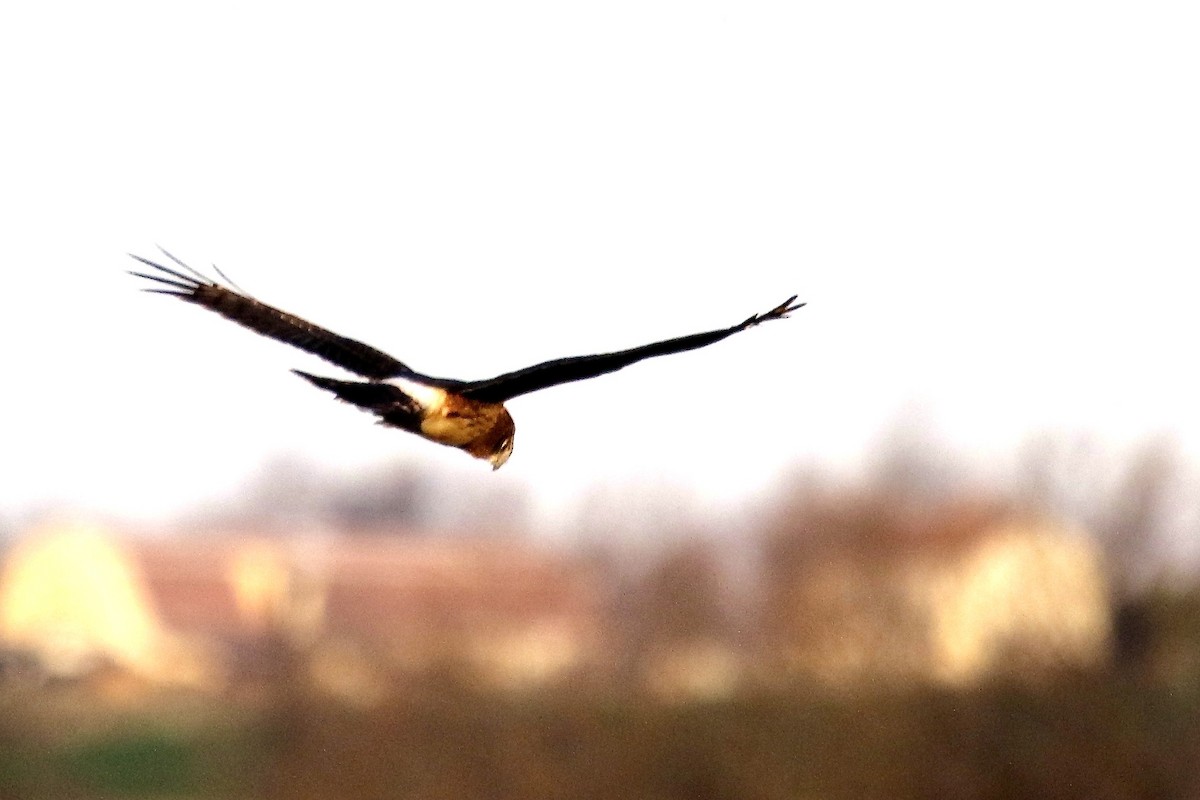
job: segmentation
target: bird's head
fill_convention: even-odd
[[[492,466],[493,471],[497,470],[506,463],[512,453],[514,440],[511,435],[501,442],[498,448],[488,459]]]
[[[492,466],[493,470],[497,470],[506,463],[512,453],[515,435],[515,423],[506,409],[501,408],[500,414],[492,427],[487,433],[475,440],[465,447],[472,455],[478,458],[487,460]]]
[[[515,437],[515,424],[507,410],[503,410],[499,419],[493,429],[493,433],[499,435],[487,460],[492,464],[493,471],[497,470],[506,463],[512,453]]]

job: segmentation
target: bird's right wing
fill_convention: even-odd
[[[304,350],[363,377],[376,380],[416,374],[402,362],[383,352],[355,340],[340,336],[295,316],[260,302],[239,292],[210,280],[164,250],[164,254],[181,269],[177,270],[130,253],[133,258],[155,270],[155,274],[131,271],[133,275],[152,281],[166,288],[147,288],[146,291],[172,295],[215,312],[255,332]]]
[[[484,380],[463,383],[455,389],[464,397],[487,402],[502,402],[517,396],[569,382],[583,380],[612,372],[646,359],[705,347],[765,322],[784,318],[806,304],[796,302],[797,296],[793,296],[763,314],[756,314],[731,327],[679,337],[615,352],[563,358],[545,362]]]

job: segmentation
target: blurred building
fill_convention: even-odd
[[[913,523],[868,507],[832,524],[860,535],[822,539],[820,529],[830,527],[829,512],[816,514],[817,544],[810,543],[777,567],[771,611],[781,672],[840,686],[919,681],[961,686],[999,677],[1033,682],[1069,671],[1097,669],[1106,665],[1112,649],[1112,606],[1102,554],[1094,541],[1080,532],[1048,521],[1011,516],[987,506],[954,505]]]
[[[912,680],[960,687],[999,676],[1028,680],[1105,665],[1111,649],[1111,607],[1101,555],[1092,540],[1076,531],[967,504],[908,519],[891,504],[858,500],[840,505],[809,504],[771,543],[761,577],[767,594],[761,619],[727,613],[722,561],[715,554],[685,549],[650,571],[642,588],[625,592],[614,577],[520,539],[424,535],[402,530],[281,536],[254,530],[200,531],[187,536],[130,536],[78,523],[51,524],[30,533],[9,553],[0,576],[0,648],[35,661],[46,674],[76,680],[112,668],[150,684],[181,684],[213,691],[271,686],[282,677],[352,703],[370,703],[416,679],[445,674],[504,690],[539,688],[583,675],[677,700],[724,697],[751,683],[800,678],[839,688]]]
[[[185,683],[211,689],[268,678],[283,654],[300,657],[314,686],[350,700],[369,700],[406,675],[454,668],[491,685],[511,688],[548,683],[588,663],[599,642],[601,615],[597,584],[573,563],[517,541],[388,533],[370,535],[281,537],[234,531],[179,537],[123,537],[97,527],[53,524],[30,534],[9,554],[0,582],[0,639],[7,650],[30,656],[50,674],[78,679],[110,665],[151,681]]]
[[[206,652],[164,626],[142,569],[135,556],[104,528],[80,521],[60,521],[31,532],[8,554],[0,578],[0,647],[30,659],[51,677],[69,679],[82,677],[113,667],[148,681],[199,685],[217,681],[216,667]]]

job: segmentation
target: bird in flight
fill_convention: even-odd
[[[358,341],[346,338],[261,302],[240,291],[217,267],[213,267],[228,286],[213,281],[162,249],[174,268],[129,254],[155,272],[129,271],[133,275],[155,283],[144,291],[171,295],[213,311],[255,332],[309,352],[366,380],[345,380],[319,376],[298,370],[292,371],[315,386],[334,394],[337,398],[375,415],[379,424],[399,428],[438,443],[460,449],[498,469],[511,457],[516,425],[503,403],[511,398],[561,384],[592,378],[650,358],[704,347],[765,322],[781,319],[805,305],[793,296],[765,313],[753,315],[733,326],[661,341],[615,352],[555,359],[483,380],[468,381],[433,377],[416,371],[394,357]]]

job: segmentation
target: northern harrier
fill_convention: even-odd
[[[804,305],[793,296],[764,314],[756,314],[731,327],[666,340],[616,352],[552,360],[484,380],[466,381],[432,377],[418,372],[384,352],[336,334],[211,280],[163,250],[179,270],[130,254],[158,274],[130,271],[134,275],[166,286],[145,291],[168,294],[209,309],[253,331],[309,352],[367,380],[358,381],[334,379],[293,370],[297,375],[342,400],[377,416],[379,424],[403,429],[444,445],[458,448],[499,468],[508,460],[513,448],[515,425],[503,403],[511,398],[560,384],[599,376],[648,358],[704,347],[764,322],[783,318]]]

